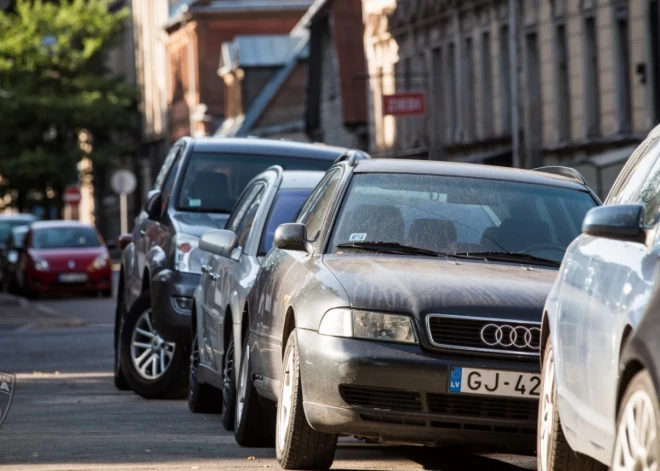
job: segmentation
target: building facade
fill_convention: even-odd
[[[531,168],[547,165],[566,165],[578,168],[601,196],[605,195],[632,149],[660,119],[660,45],[658,0],[519,0],[515,12],[516,26],[515,49],[509,46],[509,24],[512,18],[507,0],[363,0],[363,16],[365,24],[365,49],[369,66],[370,150],[374,155],[423,158],[512,165],[513,115],[519,116],[520,156],[521,167]],[[381,96],[404,91],[420,91],[426,94],[426,115],[413,117],[383,116]],[[519,68],[513,70],[514,58]],[[517,108],[513,99],[517,95]]]

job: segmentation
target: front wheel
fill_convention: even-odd
[[[545,347],[542,371],[541,396],[539,403],[539,408],[537,434],[537,467],[539,471],[603,471],[607,468],[592,458],[579,454],[572,450],[564,435],[557,406],[557,398],[555,380],[555,369],[552,344],[550,338]]]
[[[130,390],[130,387],[127,381],[121,366],[120,355],[120,349],[119,345],[120,341],[122,327],[125,316],[125,305],[123,291],[123,284],[121,281],[117,297],[116,310],[115,330],[114,335],[114,383],[116,388],[121,391]]]
[[[188,392],[188,376],[189,360],[188,345],[181,343],[170,343],[163,340],[153,326],[151,311],[151,293],[147,290],[140,295],[128,312],[124,321],[120,339],[120,353],[121,367],[128,383],[133,391],[146,398],[157,398],[174,399],[185,398]]]
[[[660,461],[659,443],[660,439],[660,410],[653,382],[648,371],[644,369],[635,375],[627,387],[622,400],[617,422],[617,435],[615,444],[613,461],[611,469],[615,471],[634,470],[653,470],[658,469]]]
[[[235,415],[234,434],[236,442],[240,445],[246,447],[273,447],[275,427],[273,414],[263,406],[258,396],[257,390],[252,381],[252,370],[250,362],[249,334],[245,334],[243,342],[243,353],[240,366],[235,398]]]
[[[289,336],[284,356],[282,386],[277,411],[276,440],[276,453],[278,462],[283,469],[328,470],[333,463],[337,442],[337,435],[318,432],[311,428],[306,419],[304,411],[300,373],[300,362],[295,330]]]
[[[230,431],[234,430],[235,419],[236,395],[236,374],[234,362],[234,338],[233,331],[230,335],[229,341],[225,351],[223,362],[223,400],[222,423],[225,430]]]
[[[220,391],[213,386],[199,382],[198,377],[198,368],[200,364],[200,359],[198,334],[195,333],[191,348],[189,376],[189,383],[188,402],[189,410],[194,413],[220,413],[222,404]]]

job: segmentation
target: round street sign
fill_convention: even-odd
[[[63,199],[64,203],[74,206],[78,205],[80,203],[81,197],[80,189],[78,185],[70,185],[65,188],[63,195]]]
[[[114,191],[118,194],[130,194],[134,192],[137,184],[137,180],[135,174],[128,170],[118,170],[112,175],[111,180],[111,185]]]

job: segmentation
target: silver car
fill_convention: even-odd
[[[272,246],[275,230],[281,224],[292,221],[302,205],[325,173],[318,171],[284,171],[278,166],[273,166],[253,179],[246,187],[239,199],[224,230],[210,231],[201,236],[200,248],[212,254],[203,266],[200,284],[195,292],[192,318],[193,334],[188,402],[191,412],[222,412],[223,426],[228,430],[233,430],[236,400],[236,370],[234,366],[240,364],[241,348],[234,348],[234,338],[240,339],[247,326],[243,321],[246,299],[263,259]]]
[[[639,362],[626,360],[626,352],[642,318],[658,307],[658,254],[660,250],[660,233],[658,229],[660,202],[660,127],[656,127],[634,152],[621,172],[603,206],[591,210],[583,222],[583,233],[567,249],[558,277],[546,303],[542,328],[542,390],[538,427],[538,470],[594,470],[610,466],[614,469],[637,470],[659,469],[660,416],[656,392],[649,373]]]

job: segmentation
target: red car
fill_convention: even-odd
[[[44,221],[33,223],[30,227],[18,263],[16,276],[19,288],[29,296],[37,296],[44,293],[65,292],[99,292],[109,298],[112,294],[112,265],[107,246],[95,227],[75,221]]]

